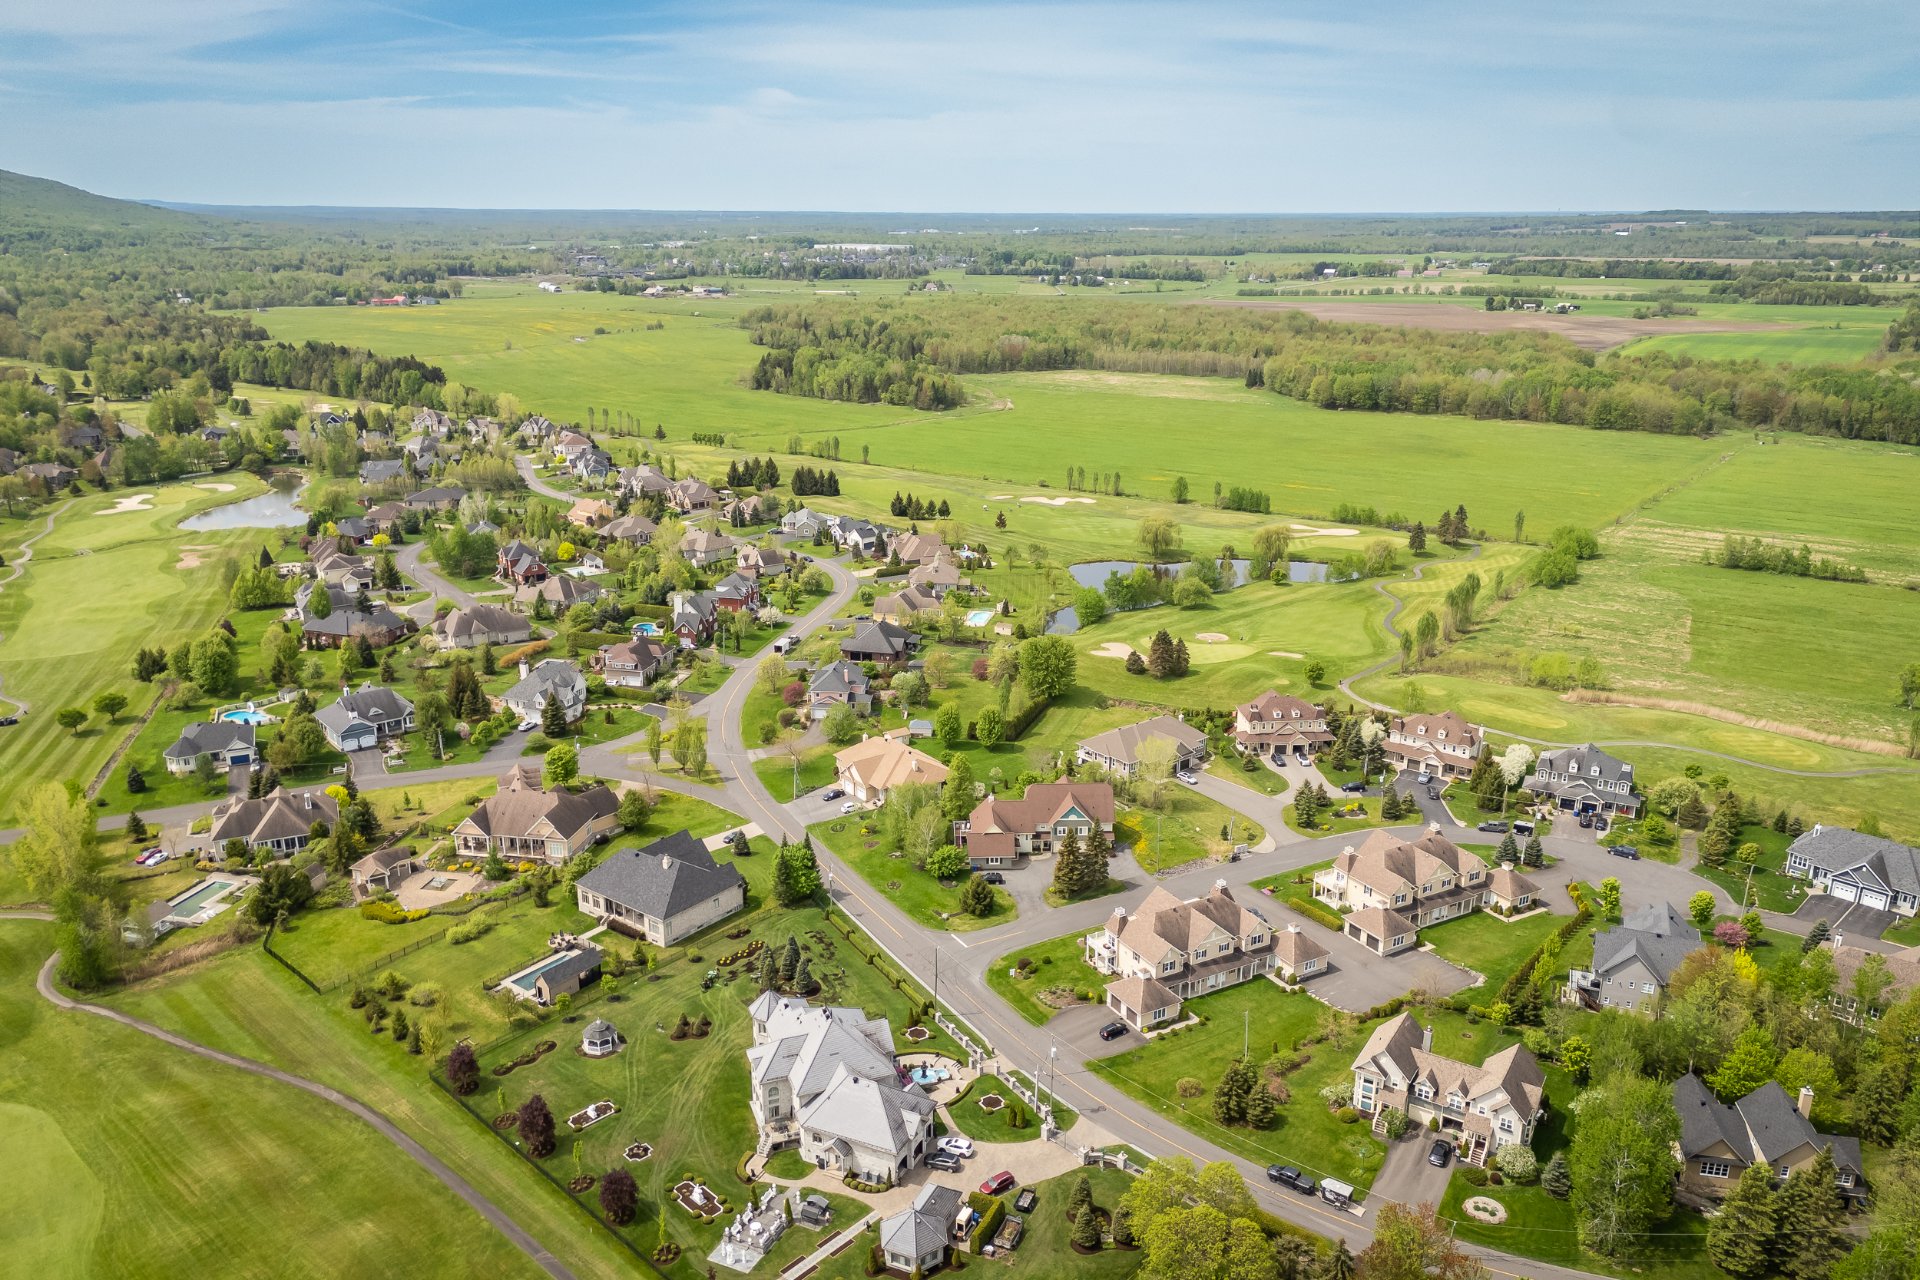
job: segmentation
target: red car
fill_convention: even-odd
[[[1017,1186],[1017,1181],[1009,1171],[1001,1171],[991,1176],[980,1185],[980,1192],[985,1195],[996,1196],[1012,1190]]]

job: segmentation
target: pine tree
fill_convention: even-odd
[[[1828,939],[1831,934],[1831,926],[1824,917],[1816,920],[1803,941],[1801,949],[1804,954],[1809,953]]]
[[[555,693],[549,690],[543,705],[541,717],[541,732],[549,738],[565,738],[568,734],[568,721]]]
[[[789,985],[793,981],[802,957],[796,936],[790,934],[782,951],[778,968],[778,975],[782,985]]]
[[[1266,1129],[1272,1126],[1277,1114],[1277,1107],[1272,1093],[1256,1075],[1247,1099],[1245,1122],[1249,1128]]]
[[[1565,1151],[1556,1151],[1549,1161],[1542,1173],[1541,1182],[1542,1189],[1555,1198],[1565,1200],[1570,1195],[1572,1183]]]
[[[126,775],[126,786],[129,794],[138,794],[146,791],[146,784],[143,776],[136,764],[129,762]]]
[[[1213,1110],[1215,1120],[1222,1125],[1245,1124],[1248,1100],[1252,1090],[1253,1079],[1251,1069],[1243,1059],[1236,1058],[1227,1065],[1215,1090]]]
[[[1538,868],[1544,865],[1544,852],[1540,839],[1536,836],[1530,836],[1524,847],[1522,857],[1524,865],[1530,868]]]
[[[815,985],[811,974],[810,961],[807,957],[802,956],[795,970],[793,978],[793,989],[796,994],[804,996],[812,993]]]
[[[1506,862],[1518,862],[1520,857],[1520,848],[1513,834],[1510,830],[1503,837],[1496,851],[1496,860]]]
[[[1070,1220],[1077,1219],[1081,1211],[1093,1203],[1093,1196],[1089,1177],[1083,1173],[1076,1181],[1069,1197],[1066,1208],[1066,1215]]]
[[[1133,1246],[1135,1239],[1132,1228],[1131,1212],[1123,1203],[1112,1212],[1110,1233],[1115,1246],[1125,1248]]]
[[[1051,887],[1057,895],[1063,898],[1071,897],[1080,891],[1080,852],[1077,837],[1070,832],[1057,846],[1055,852],[1055,866]]]
[[[1185,676],[1190,671],[1190,656],[1183,638],[1174,642],[1174,666],[1173,675],[1178,676]]]
[[[1771,1251],[1773,1265],[1789,1280],[1825,1280],[1834,1264],[1848,1251],[1844,1236],[1845,1212],[1836,1188],[1836,1169],[1830,1146],[1822,1148],[1813,1163],[1792,1173],[1776,1202],[1778,1248]]]
[[[1174,673],[1175,659],[1172,640],[1168,632],[1162,628],[1152,638],[1146,663],[1148,672],[1157,679],[1166,678]]]
[[[1095,1251],[1100,1247],[1101,1239],[1097,1219],[1092,1205],[1088,1204],[1082,1207],[1074,1219],[1071,1240],[1072,1245],[1083,1251]]]
[[[1397,821],[1401,815],[1401,809],[1399,795],[1393,787],[1389,786],[1383,792],[1380,809],[1380,815],[1383,821]]]
[[[1716,1217],[1709,1219],[1707,1229],[1707,1253],[1712,1263],[1738,1280],[1754,1280],[1768,1270],[1772,1252],[1776,1210],[1772,1171],[1766,1164],[1752,1164],[1745,1169]]]
[[[1344,1239],[1340,1238],[1337,1242],[1334,1250],[1327,1258],[1320,1272],[1320,1280],[1352,1280],[1356,1272],[1355,1260]]]

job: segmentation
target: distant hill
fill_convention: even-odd
[[[51,180],[0,170],[0,243],[23,247],[37,243],[49,248],[82,248],[104,243],[120,243],[162,235],[193,234],[208,227],[209,220],[186,213],[101,196]]]

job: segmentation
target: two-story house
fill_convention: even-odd
[[[593,660],[593,667],[609,685],[625,687],[643,687],[652,682],[669,660],[669,650],[659,641],[648,637],[636,636],[628,641],[599,647]]]
[[[1616,1008],[1645,1013],[1655,1013],[1661,995],[1685,959],[1701,946],[1701,934],[1669,904],[1655,902],[1626,917],[1622,924],[1595,934],[1591,968],[1571,970],[1561,1001],[1593,1009]]]
[[[1862,1155],[1858,1138],[1817,1133],[1810,1119],[1815,1093],[1804,1086],[1793,1100],[1778,1082],[1770,1081],[1730,1105],[1721,1103],[1696,1074],[1688,1073],[1674,1082],[1673,1097],[1681,1128],[1679,1154],[1682,1162],[1677,1188],[1679,1198],[1699,1206],[1722,1201],[1748,1165],[1765,1164],[1780,1182],[1815,1161],[1823,1147],[1831,1150],[1836,1170],[1836,1191],[1853,1207],[1863,1207],[1867,1198]]]
[[[1388,762],[1397,770],[1428,774],[1442,779],[1463,778],[1470,774],[1483,745],[1483,731],[1453,711],[1430,714],[1412,714],[1391,719],[1384,749]]]
[[[809,680],[807,690],[810,719],[824,719],[835,705],[845,703],[861,714],[866,714],[872,706],[871,681],[861,665],[844,660],[824,664]]]
[[[1459,1142],[1462,1162],[1483,1167],[1489,1155],[1507,1145],[1529,1145],[1544,1102],[1544,1074],[1533,1054],[1517,1043],[1495,1054],[1477,1067],[1431,1051],[1432,1029],[1421,1026],[1410,1013],[1402,1013],[1377,1027],[1353,1062],[1352,1106],[1372,1119],[1376,1133],[1384,1133],[1386,1110],[1397,1107],[1419,1126],[1433,1121],[1441,1134]]]
[[[1106,987],[1106,1007],[1130,1026],[1144,1030],[1179,1019],[1183,1001],[1272,973],[1276,966],[1274,930],[1259,913],[1237,902],[1223,879],[1205,896],[1183,902],[1164,887],[1156,887],[1132,914],[1117,906],[1102,929],[1083,939],[1084,958],[1098,972],[1116,976]]]
[[[1232,735],[1240,751],[1250,756],[1272,756],[1277,762],[1291,752],[1303,763],[1310,759],[1313,752],[1334,741],[1322,709],[1299,697],[1269,691],[1236,709]]]
[[[1787,850],[1786,871],[1789,875],[1811,880],[1815,891],[1831,895],[1838,900],[1911,917],[1920,911],[1920,850],[1892,840],[1847,829],[1817,825],[1794,840]]]
[[[1313,877],[1314,898],[1346,913],[1344,933],[1384,956],[1414,947],[1418,928],[1473,912],[1486,903],[1490,869],[1481,859],[1450,842],[1434,824],[1418,841],[1408,842],[1384,830],[1374,831],[1357,847],[1349,846]]]
[[[550,696],[558,705],[568,724],[576,723],[585,713],[588,691],[585,677],[576,663],[565,659],[550,658],[541,660],[530,668],[523,660],[520,666],[520,680],[500,697],[502,704],[524,720],[541,720]]]
[[[1115,803],[1112,786],[1105,782],[1032,783],[1020,800],[988,794],[966,818],[953,824],[953,843],[965,851],[974,869],[1010,866],[1021,856],[1052,853],[1057,843],[1072,834],[1084,847],[1096,827],[1110,839],[1114,827]]]
[[[1159,739],[1171,747],[1171,765],[1177,773],[1202,767],[1208,755],[1208,740],[1205,733],[1173,715],[1161,715],[1135,724],[1123,725],[1080,741],[1075,757],[1079,763],[1092,765],[1131,779],[1141,771],[1141,747]]]
[[[1634,767],[1591,744],[1581,747],[1565,748],[1541,753],[1523,786],[1539,800],[1561,811],[1578,814],[1598,814],[1630,820],[1638,817],[1642,802],[1633,792]]]

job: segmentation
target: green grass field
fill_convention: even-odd
[[[542,1273],[498,1233],[372,1129],[327,1103],[270,1081],[206,1061],[99,1018],[53,1010],[33,990],[33,974],[53,945],[52,925],[11,920],[0,927],[0,1019],[8,1049],[0,1066],[0,1112],[9,1128],[8,1166],[16,1184],[0,1240],[10,1273],[43,1277],[215,1275],[245,1278],[384,1274],[401,1259],[409,1272],[453,1278],[480,1266],[490,1274],[529,1278]]]
[[[1543,912],[1509,922],[1485,910],[1428,927],[1420,932],[1421,943],[1428,944],[1445,959],[1486,976],[1486,989],[1496,990],[1515,972],[1528,955],[1565,921],[1566,917]]]
[[[8,815],[33,784],[47,780],[89,782],[152,700],[155,689],[131,678],[132,657],[139,646],[169,646],[199,634],[223,614],[226,598],[218,566],[221,551],[256,549],[266,530],[188,533],[174,528],[180,519],[197,511],[265,491],[259,481],[241,472],[216,483],[235,485],[231,494],[184,484],[135,490],[152,495],[150,509],[108,514],[125,494],[89,494],[61,512],[21,577],[0,591],[0,674],[6,694],[27,700],[33,708],[16,726],[0,730],[0,764],[9,782],[0,792],[0,819]],[[62,707],[89,708],[94,695],[110,691],[119,692],[130,700],[118,723],[109,726],[95,716],[75,735],[58,727],[53,718]],[[202,547],[200,568],[179,568],[185,547]]]
[[[1091,930],[1082,931],[1022,948],[995,961],[986,974],[986,983],[1022,1017],[1037,1026],[1046,1023],[1058,1009],[1040,998],[1042,992],[1055,988],[1099,993],[1109,979],[1099,974],[1083,958],[1082,940]],[[1024,959],[1031,962],[1027,969],[1016,974],[1018,963]]]

